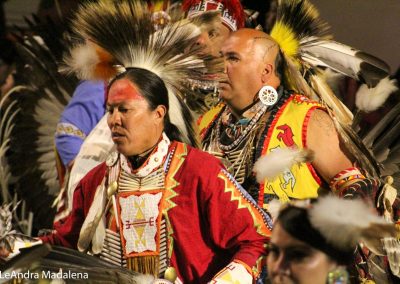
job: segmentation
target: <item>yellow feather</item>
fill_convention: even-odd
[[[299,41],[297,39],[295,32],[287,25],[282,22],[277,21],[274,26],[270,34],[270,35],[278,44],[279,45],[281,50],[288,56],[293,58],[298,52],[299,45]]]

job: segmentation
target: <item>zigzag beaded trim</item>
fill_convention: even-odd
[[[220,169],[228,178],[238,189],[242,197],[254,206],[255,209],[262,215],[264,222],[268,227],[271,231],[272,230],[273,224],[272,219],[267,212],[266,212],[261,208],[260,208],[254,200],[246,190],[235,180],[231,174],[224,169]]]

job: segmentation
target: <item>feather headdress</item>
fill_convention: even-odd
[[[170,105],[170,121],[177,126],[181,133],[181,140],[196,146],[195,132],[193,128],[193,119],[190,112],[184,103],[185,95],[193,92],[187,83],[188,79],[197,80],[218,80],[217,72],[223,69],[222,61],[214,60],[207,60],[207,68],[204,63],[205,56],[199,57],[199,49],[193,48],[200,33],[200,29],[189,20],[182,20],[166,26],[162,29],[156,30],[152,22],[151,14],[146,4],[139,1],[100,1],[96,3],[89,3],[80,8],[73,23],[73,29],[78,39],[81,43],[72,48],[69,55],[65,58],[66,66],[65,71],[77,73],[82,79],[96,79],[109,80],[130,67],[146,69],[158,75],[163,81],[168,89]]]
[[[234,31],[243,27],[245,22],[245,14],[242,6],[239,0],[184,0],[182,4],[182,9],[187,12],[189,17],[196,16],[204,12],[209,11],[217,11],[221,12],[222,21],[230,30]]]

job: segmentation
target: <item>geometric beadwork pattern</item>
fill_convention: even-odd
[[[126,257],[132,253],[140,253],[148,251],[153,252],[158,252],[157,248],[159,240],[159,235],[158,234],[160,225],[158,221],[160,212],[159,207],[162,196],[162,191],[155,194],[149,193],[144,193],[140,195],[131,195],[127,197],[119,196],[118,201],[119,200],[120,213],[122,223],[121,224],[122,234],[125,240],[125,245],[124,249]]]

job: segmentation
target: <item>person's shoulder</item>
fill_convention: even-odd
[[[221,163],[219,159],[218,159],[212,155],[200,149],[187,145],[188,150],[187,159],[189,161],[195,164],[202,166],[212,167],[214,166],[219,168],[221,167]]]
[[[104,95],[106,88],[105,83],[102,81],[96,81],[84,80],[79,83],[74,92],[74,97],[81,97],[83,96],[85,98],[102,95],[101,96],[103,99]]]
[[[315,105],[319,106],[323,107],[322,106],[319,102],[308,97],[302,94],[294,93],[288,98],[296,105],[309,105],[313,106]]]
[[[87,173],[81,181],[81,183],[89,183],[89,184],[96,180],[101,180],[104,176],[106,172],[106,168],[107,168],[106,162],[104,162],[96,166]]]

